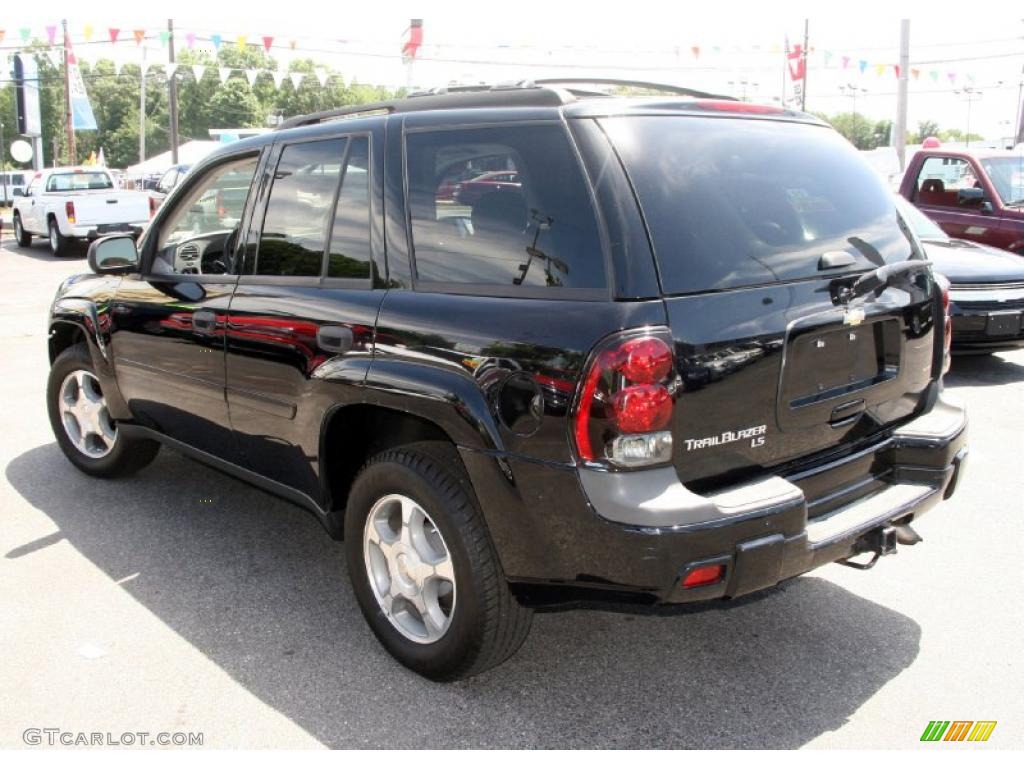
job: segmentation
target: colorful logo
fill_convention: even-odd
[[[935,742],[940,741],[988,741],[998,721],[930,721],[919,741]]]

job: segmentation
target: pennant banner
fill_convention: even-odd
[[[254,69],[246,69],[245,72],[245,76],[248,83],[250,87],[254,87],[256,81],[261,71]]]
[[[141,43],[145,36],[145,29],[133,29],[133,35],[138,47]]]
[[[227,67],[218,68],[218,72],[221,84],[225,83],[230,77],[232,73],[232,69]]]
[[[325,86],[329,77],[328,73],[325,69],[317,68],[314,72],[318,80],[321,87]]]
[[[269,53],[274,39],[272,36],[263,36],[262,40],[265,52]]]
[[[110,38],[111,43],[116,43],[121,29],[115,28],[109,28],[108,30]]]
[[[218,51],[222,43],[222,36],[219,34],[213,34],[211,37],[211,41],[214,46],[215,50]]]
[[[186,34],[186,41],[188,49],[193,49],[196,39],[196,34],[190,32]]]
[[[280,89],[285,77],[285,73],[277,71],[274,71],[271,73],[275,87],[275,88]]]
[[[206,67],[202,65],[192,65],[191,69],[196,83],[199,83],[202,79],[206,69]]]
[[[302,72],[293,72],[289,74],[289,78],[293,86],[293,88],[297,90],[301,84],[304,76]]]

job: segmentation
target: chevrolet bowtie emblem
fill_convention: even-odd
[[[865,318],[865,312],[863,308],[858,307],[856,308],[847,308],[844,314],[844,325],[856,326],[862,323]]]

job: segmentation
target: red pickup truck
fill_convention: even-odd
[[[992,150],[969,151],[936,148],[921,150],[914,155],[906,169],[899,193],[913,203],[952,237],[976,241],[1024,255],[1024,153]]]

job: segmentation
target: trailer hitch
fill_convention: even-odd
[[[897,543],[900,537],[896,527],[892,526],[885,526],[870,530],[861,536],[854,545],[855,552],[852,556],[838,561],[840,564],[860,570],[867,570],[873,567],[882,556],[897,554]],[[872,558],[866,562],[856,562],[851,558],[867,552],[872,553]]]

